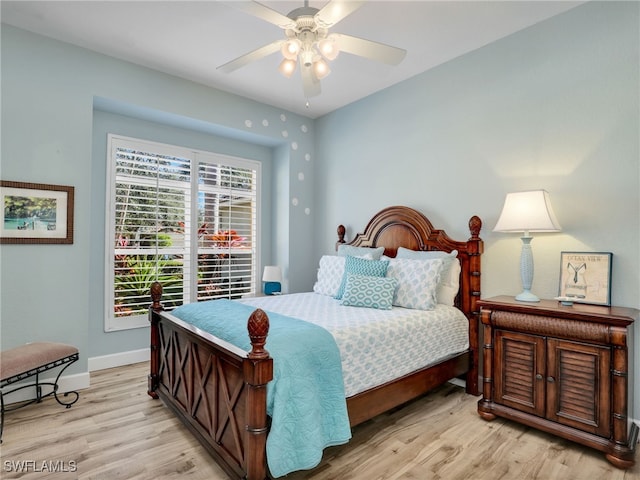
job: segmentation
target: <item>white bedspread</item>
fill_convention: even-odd
[[[469,348],[468,331],[468,321],[464,314],[456,308],[442,305],[431,311],[417,310],[395,307],[391,310],[382,310],[344,306],[332,297],[315,293],[299,293],[287,295],[247,298],[239,301],[266,310],[301,319],[322,326],[332,334],[340,350],[346,395],[348,397],[385,383]]]

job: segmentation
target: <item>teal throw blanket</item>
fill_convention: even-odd
[[[267,440],[267,461],[271,474],[276,478],[294,471],[313,468],[319,464],[324,448],[345,443],[351,438],[351,434],[344,389],[340,354],[334,339],[328,331],[321,327],[301,320],[268,312],[270,327],[265,347],[274,361],[274,379],[267,386],[267,412],[271,417],[272,421]],[[247,330],[247,319],[256,308],[229,300],[221,299],[184,305],[174,310],[173,315],[246,351],[252,350]]]

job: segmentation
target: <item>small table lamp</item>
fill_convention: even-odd
[[[265,295],[272,295],[281,293],[282,272],[279,266],[265,266],[263,274],[262,280],[264,284],[264,291],[263,289]]]
[[[524,232],[522,238],[522,248],[520,262],[521,276],[523,291],[514,298],[518,301],[539,302],[539,298],[530,291],[532,285],[534,269],[532,252],[530,243],[532,239],[529,232],[557,232],[561,230],[550,203],[548,192],[543,190],[507,193],[502,212],[493,231],[500,232]]]

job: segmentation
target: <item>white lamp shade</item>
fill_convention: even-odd
[[[328,37],[323,39],[318,42],[318,48],[322,55],[326,58],[331,61],[336,59],[339,53],[339,49],[334,35],[329,35]]]
[[[502,212],[493,231],[500,232],[557,232],[561,230],[560,225],[553,211],[547,190],[535,190],[522,192],[508,193],[505,200]]]
[[[280,267],[276,266],[265,266],[262,279],[263,282],[273,282],[282,283],[282,272]]]
[[[281,50],[282,55],[287,59],[291,60],[295,60],[300,52],[301,46],[301,42],[296,38],[292,38],[283,43]]]
[[[296,68],[297,63],[295,60],[289,59],[283,59],[279,66],[279,70],[281,74],[288,78],[290,78],[295,70]]]
[[[315,74],[317,79],[322,79],[327,76],[330,72],[329,66],[325,60],[324,61],[320,56],[314,61],[313,68]]]

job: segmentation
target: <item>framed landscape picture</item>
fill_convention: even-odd
[[[575,302],[611,306],[611,287],[612,253],[606,252],[561,252],[560,287],[559,295]]]
[[[0,199],[2,203],[0,229],[0,243],[5,244],[73,244],[74,187],[7,181],[0,181]]]

